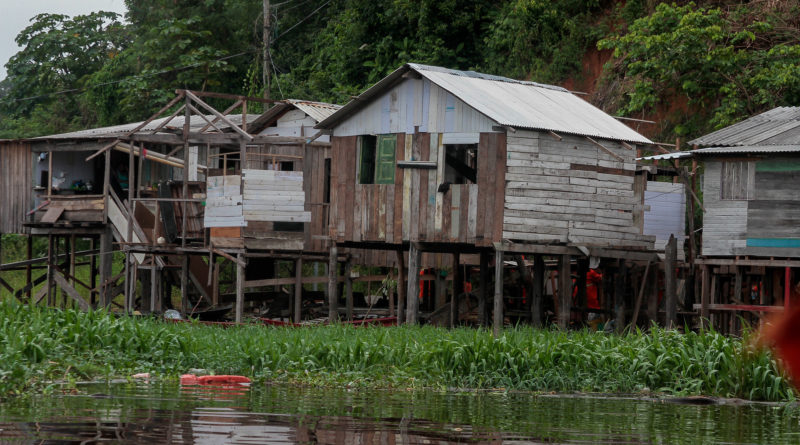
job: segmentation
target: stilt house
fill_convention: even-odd
[[[472,72],[408,63],[374,85],[317,126],[331,133],[332,178],[330,227],[332,240],[340,247],[394,250],[409,249],[409,296],[416,290],[420,252],[496,253],[499,260],[505,252],[605,256],[611,252],[652,251],[654,237],[642,235],[642,228],[633,222],[634,211],[642,207],[634,193],[636,144],[647,144],[651,141],[564,88]]]
[[[800,107],[779,107],[691,141],[696,148],[691,153],[705,165],[703,180],[703,203],[702,258],[697,262],[703,266],[703,287],[701,315],[708,318],[710,310],[716,312],[748,310],[760,311],[773,310],[770,306],[781,301],[788,306],[797,281],[793,269],[800,266],[800,149]]]

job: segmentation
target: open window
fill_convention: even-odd
[[[445,154],[445,181],[454,184],[473,184],[477,183],[477,156],[478,144],[444,144]]]
[[[395,134],[390,134],[386,135],[365,135],[360,137],[359,150],[358,183],[363,184],[393,184],[395,179],[396,155],[395,156],[397,138]]]

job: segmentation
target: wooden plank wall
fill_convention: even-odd
[[[335,238],[340,242],[382,242],[393,244],[411,241],[465,243],[487,247],[500,240],[502,226],[498,215],[502,215],[505,148],[505,133],[481,133],[478,151],[478,184],[451,185],[448,192],[438,192],[439,185],[444,182],[444,148],[440,133],[400,134],[397,139],[396,157],[398,161],[411,160],[437,162],[438,169],[397,168],[394,184],[357,184],[356,179],[357,161],[356,157],[357,137],[334,137],[332,149],[333,159],[332,174],[335,191],[331,211]]]
[[[32,178],[33,170],[31,149],[29,143],[14,141],[5,141],[0,143],[0,233],[27,233],[27,229],[22,224],[28,211],[33,208],[32,189],[34,183]]]
[[[621,159],[616,158],[584,137],[561,134],[561,140],[546,133],[519,130],[508,136],[508,151],[503,229],[503,239],[533,242],[572,243],[586,246],[652,248],[654,237],[642,235],[633,221],[633,210],[638,203],[633,188],[636,165],[634,152],[613,141],[603,140],[597,141]]]
[[[228,175],[226,176],[209,176],[207,180],[206,201],[206,208],[204,214],[204,226],[209,228],[220,227],[242,227],[246,225],[245,219],[243,215],[243,201],[241,191],[241,175]]]
[[[721,184],[722,162],[717,160],[710,160],[705,163],[705,170],[703,182],[703,204],[706,210],[703,220],[702,243],[702,254],[706,256],[723,256],[734,255],[735,249],[746,248],[747,214],[748,201],[744,200],[721,200]]]

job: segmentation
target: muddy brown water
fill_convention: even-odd
[[[800,443],[800,409],[793,405],[731,403],[704,405],[687,405],[634,397],[608,396],[540,395],[510,392],[369,391],[274,385],[254,385],[250,387],[182,387],[172,382],[80,384],[76,390],[9,400],[0,405],[0,443],[39,444],[121,443],[174,444],[277,444],[281,443],[322,444],[453,444],[458,443],[515,444],[538,443],[631,444],[646,443],[673,444],[721,443],[725,444]]]

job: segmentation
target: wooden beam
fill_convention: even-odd
[[[295,260],[294,305],[294,322],[299,324],[302,320],[302,295],[303,275],[302,271],[303,267],[303,260],[299,258]]]
[[[240,324],[242,323],[243,314],[244,298],[245,266],[242,265],[245,263],[243,254],[239,253],[235,262],[236,266],[236,292],[235,315],[235,323]]]
[[[401,249],[396,251],[395,250],[398,274],[397,289],[398,296],[397,307],[397,311],[398,325],[403,323],[404,321],[406,286],[406,282],[407,274],[405,270],[404,251]]]
[[[344,276],[345,284],[346,312],[346,317],[348,321],[352,321],[353,317],[353,281],[351,275],[352,263],[349,257],[345,264]]]
[[[665,327],[668,329],[675,329],[677,320],[676,317],[677,305],[676,282],[675,269],[677,258],[677,242],[675,237],[671,234],[665,249],[664,271],[665,275],[665,310],[666,314],[665,321]]]
[[[203,108],[207,110],[217,117],[229,126],[233,130],[241,136],[248,141],[252,141],[253,137],[231,121],[227,117],[223,115],[218,111],[206,103],[196,95],[190,91],[186,90],[185,95]]]
[[[335,244],[330,248],[328,268],[328,286],[329,322],[334,323],[339,322],[338,307],[338,254],[336,245]]]
[[[560,255],[558,258],[558,286],[557,317],[559,329],[567,329],[569,326],[571,311],[572,285],[571,270],[571,257],[568,255]]]
[[[643,299],[645,289],[648,282],[648,274],[650,269],[651,263],[649,260],[643,273],[639,291],[637,297],[633,314],[630,325],[631,325],[631,328],[635,328],[638,322],[639,314]]]
[[[419,300],[419,272],[421,260],[421,251],[412,243],[410,247],[409,254],[408,279],[407,305],[406,312],[406,323],[413,325],[418,324]]]
[[[609,149],[600,143],[590,137],[586,136],[585,137],[586,139],[592,143],[606,152],[606,153],[615,158],[621,162],[625,162],[625,159],[619,156]]]
[[[548,131],[548,134],[556,140],[560,142],[561,141],[563,140],[563,137],[552,131]]]
[[[545,271],[544,256],[541,254],[535,254],[534,257],[532,290],[531,295],[531,324],[535,327],[542,327],[542,303],[544,295]]]
[[[241,100],[239,100],[229,107],[222,112],[223,115],[227,115],[241,105],[247,104]],[[210,123],[201,128],[199,132],[203,133],[208,130],[209,127],[216,123],[219,119],[215,117]],[[243,112],[243,125],[246,121],[246,113]],[[246,127],[242,129],[246,131]]]
[[[493,323],[492,325],[494,338],[499,338],[500,332],[502,328],[504,316],[503,311],[503,251],[499,250],[495,250],[495,281],[494,288],[493,311]]]
[[[246,263],[242,260],[240,256],[235,257],[223,251],[216,248],[212,248],[211,250],[213,253],[231,261],[240,266],[245,267]],[[285,283],[290,285],[291,283]]]
[[[56,273],[52,276],[54,280],[65,293],[78,303],[79,307],[84,311],[88,310],[90,306],[82,297],[72,285],[60,273]]]

